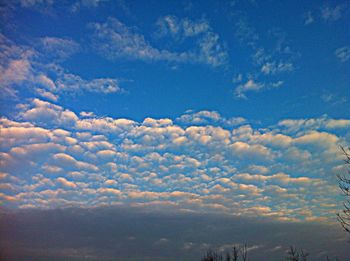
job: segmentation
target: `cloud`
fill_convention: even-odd
[[[232,153],[236,156],[243,158],[248,157],[248,158],[258,160],[258,158],[262,157],[268,160],[268,159],[272,157],[271,153],[269,149],[262,145],[256,144],[258,145],[251,145],[244,142],[242,142],[238,141],[234,143],[229,147],[232,149]]]
[[[277,64],[276,62],[270,62],[266,63],[262,66],[261,71],[262,72],[265,74],[275,74],[283,72],[290,72],[294,70],[294,67],[292,63],[281,63],[281,62]]]
[[[61,59],[66,59],[80,50],[80,46],[78,43],[71,39],[67,39],[55,37],[44,37],[39,40],[39,45],[46,57],[50,57]]]
[[[75,188],[78,186],[73,182],[69,181],[66,179],[62,177],[60,177],[56,179],[57,182],[66,187],[71,188]]]
[[[219,35],[215,33],[209,24],[209,22],[204,19],[195,21],[185,18],[181,19],[175,16],[171,16],[166,16],[158,19],[157,24],[160,30],[159,35],[163,37],[170,35],[173,38],[179,43],[189,39],[193,41],[195,39],[196,43],[196,47],[192,50],[187,51],[189,59],[197,62],[211,65],[215,67],[222,65],[227,64],[228,60],[228,54],[225,46],[219,41]]]
[[[101,24],[97,23],[93,23],[89,25],[93,32],[93,46],[103,55],[112,60],[117,59],[121,57],[133,59],[148,60],[160,60],[177,61],[186,60],[187,56],[185,53],[181,54],[173,53],[166,50],[162,50],[152,47],[145,39],[143,35],[137,33],[135,29],[127,27],[127,26],[115,18],[109,17],[105,23]]]
[[[338,137],[332,134],[321,132],[313,131],[309,133],[295,139],[296,144],[297,143],[306,144],[313,144],[317,146],[323,146],[327,147],[334,144],[337,144],[338,140]]]
[[[334,93],[331,93],[327,92],[323,94],[322,93],[321,99],[325,102],[330,104],[334,106],[346,103],[347,102],[347,98],[345,96]]]
[[[53,4],[54,0],[21,0],[19,1],[21,5],[21,6],[25,7],[29,7],[37,5],[46,4],[44,5],[49,5]]]
[[[247,122],[246,121],[243,117],[238,117],[226,118],[221,116],[218,112],[214,111],[207,111],[203,110],[198,112],[189,111],[186,113],[177,118],[176,121],[182,124],[189,125],[206,125],[204,124],[216,125],[233,126],[240,125]]]
[[[298,58],[299,54],[293,50],[288,40],[287,34],[283,31],[275,28],[268,30],[268,42],[272,44],[269,46],[264,44],[264,38],[258,33],[254,27],[250,25],[245,17],[241,16],[239,20],[235,25],[235,36],[244,46],[248,46],[251,53],[251,68],[248,72],[244,74],[240,72],[233,79],[233,83],[236,85],[234,93],[236,98],[240,98],[247,99],[245,92],[251,91],[256,92],[281,87],[284,82],[280,77],[283,74],[294,72],[295,68],[295,60]]]
[[[180,63],[201,63],[210,65],[214,67],[225,64],[227,59],[227,54],[225,49],[219,42],[219,36],[210,30],[209,25],[199,24],[189,20],[179,21],[176,17],[168,16],[157,21],[161,29],[160,35],[164,36],[168,34],[172,36],[180,34],[184,37],[191,37],[201,35],[198,41],[192,49],[181,52],[177,52],[165,49],[155,47],[141,34],[134,28],[127,26],[117,19],[109,17],[105,23],[91,23],[88,27],[93,31],[92,40],[92,45],[99,53],[109,59],[113,60],[121,58],[127,58],[132,60],[153,61],[166,61]]]
[[[89,80],[83,80],[80,76],[72,74],[63,74],[62,77],[57,80],[56,85],[60,92],[68,92],[77,93],[86,91],[96,93],[101,93],[105,94],[114,93],[119,93],[125,91],[119,87],[118,79],[108,78],[101,78]]]
[[[100,78],[84,79],[78,75],[67,72],[59,63],[80,50],[79,44],[72,40],[54,37],[46,37],[40,38],[38,43],[33,44],[33,46],[22,45],[18,45],[3,35],[0,35],[0,55],[1,59],[0,66],[0,83],[3,89],[3,96],[16,97],[20,90],[25,89],[30,92],[52,101],[57,101],[63,95],[72,95],[82,94],[85,92],[99,93],[107,95],[113,93],[123,93],[124,89],[119,86],[119,80],[114,78]]]
[[[330,118],[326,115],[323,116],[319,118],[301,119],[287,119],[279,121],[278,125],[287,128],[289,132],[290,131],[311,130],[326,129],[328,130],[340,128],[340,129],[344,128],[345,129],[349,127],[350,123],[348,119],[334,119]]]
[[[75,125],[75,123],[78,119],[78,117],[73,111],[65,110],[60,106],[34,98],[31,103],[32,107],[27,110],[22,112],[20,115],[21,118],[41,124],[45,125],[50,124],[67,126],[68,125]]]
[[[330,6],[326,5],[322,6],[320,10],[322,19],[326,21],[335,21],[339,20],[342,16],[344,11],[348,8],[349,5],[343,4],[338,4],[340,5]]]
[[[4,200],[6,206],[30,207],[102,206],[116,204],[114,197],[118,197],[118,204],[154,208],[174,206],[185,211],[210,213],[216,212],[247,216],[261,215],[279,220],[300,220],[321,217],[327,219],[332,215],[335,207],[330,205],[338,193],[327,173],[335,173],[342,161],[337,144],[346,137],[350,120],[324,117],[312,119],[281,120],[277,125],[260,127],[245,124],[245,119],[233,123],[214,111],[188,112],[174,120],[169,118],[157,119],[148,117],[139,122],[126,119],[80,114],[58,105],[34,98],[30,103],[19,106],[20,117],[16,119],[0,118],[2,136],[0,152],[1,171],[6,174],[0,182],[6,188],[10,188],[7,184],[13,185],[13,189],[9,189]],[[292,209],[313,206],[316,199],[322,204],[310,208],[308,214],[296,212]],[[15,186],[17,181],[9,182],[8,177],[17,178],[22,186]],[[317,184],[318,190],[309,189]]]
[[[311,11],[308,11],[304,16],[304,25],[308,25],[313,23],[314,22],[314,18]]]
[[[245,94],[247,92],[253,91],[256,92],[264,88],[265,84],[256,82],[252,79],[248,79],[244,84],[241,84],[239,85],[235,88],[234,93],[237,98],[242,98],[246,99],[247,98]]]
[[[335,54],[337,58],[338,58],[340,62],[347,62],[350,58],[350,46],[346,46],[336,49]]]
[[[70,155],[63,153],[58,153],[52,156],[52,158],[55,165],[55,166],[60,167],[63,169],[83,170],[92,171],[98,171],[98,167],[95,166],[95,165],[85,162],[76,160],[75,158]]]
[[[168,15],[158,19],[157,24],[159,28],[159,34],[162,36],[169,34],[176,38],[178,37],[181,38],[194,37],[212,30],[207,20],[203,19],[198,21],[193,21],[187,18],[181,19],[175,16]]]

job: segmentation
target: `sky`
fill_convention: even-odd
[[[140,219],[153,212],[171,222],[166,212],[181,214],[183,232],[191,229],[195,217],[219,215],[219,219],[228,217],[249,222],[243,226],[248,230],[251,218],[277,235],[279,226],[298,226],[297,231],[307,229],[325,231],[332,227],[340,245],[347,241],[336,220],[336,215],[342,208],[343,199],[336,176],[347,172],[340,146],[350,146],[350,1],[344,1],[246,1],[155,1],[91,0],[58,1],[54,0],[14,0],[0,2],[0,199],[3,215],[14,215],[21,221],[27,214],[54,213],[58,209],[70,216],[89,210],[92,217],[101,211],[106,217],[99,216],[102,223],[111,219],[105,209],[124,210]],[[276,240],[255,241],[263,235],[257,232],[244,240],[255,242],[256,249],[284,249]],[[162,236],[158,239],[174,247],[190,242],[200,251],[206,239],[200,236],[195,242]],[[309,233],[310,240],[305,243],[311,249],[316,249],[315,234]],[[216,233],[226,230],[209,218],[207,226],[217,227]],[[2,247],[14,244],[9,236],[1,241]],[[214,246],[245,242],[231,239],[235,242],[212,242]],[[322,259],[328,251],[320,249],[314,256]],[[138,237],[147,238],[145,230],[139,228]],[[29,230],[40,230],[35,223],[31,223]],[[187,253],[182,247],[177,253]],[[245,233],[241,227],[237,233]]]

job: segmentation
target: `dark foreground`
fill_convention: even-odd
[[[326,260],[327,255],[332,261],[337,257],[341,260],[350,260],[348,237],[338,225],[323,225],[315,223],[283,223],[265,219],[251,218],[241,218],[218,215],[190,214],[154,211],[132,208],[107,208],[81,209],[76,208],[49,210],[25,210],[17,211],[1,210],[0,229],[0,260],[32,261],[49,260],[55,261],[60,260],[70,261],[87,260],[150,260],[154,261],[163,260],[171,260],[194,261],[203,259],[207,249],[213,249],[219,252],[231,251],[234,245],[243,245],[246,241],[249,260],[286,260],[286,253],[291,245],[305,249],[310,255],[308,260]]]

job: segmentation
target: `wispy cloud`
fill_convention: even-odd
[[[325,92],[326,93],[322,94],[321,98],[323,101],[332,105],[338,105],[343,104],[347,102],[347,99],[344,95],[340,95],[335,93]]]
[[[71,39],[67,39],[55,37],[44,37],[40,39],[39,38],[38,49],[42,51],[42,52],[44,56],[49,58],[66,59],[76,53],[81,49],[80,45],[75,41]]]
[[[234,95],[236,98],[247,99],[246,93],[249,92],[259,92],[263,90],[267,90],[281,87],[283,85],[283,81],[271,82],[266,83],[260,82],[257,81],[252,78],[248,78],[245,83],[241,81],[241,83],[234,90]]]
[[[312,13],[313,12],[309,11],[304,15],[304,24],[307,25],[312,24],[314,22],[314,18]]]
[[[150,60],[160,60],[179,61],[187,59],[187,53],[179,54],[171,52],[167,50],[160,50],[150,45],[150,43],[145,40],[144,36],[136,32],[135,28],[130,28],[115,18],[109,17],[105,23],[101,24],[97,23],[93,23],[88,26],[93,30],[92,42],[93,46],[103,55],[112,60],[123,57],[131,59]]]
[[[350,46],[343,46],[345,47],[341,47],[335,50],[335,54],[337,58],[338,58],[340,62],[347,62],[350,58]]]
[[[326,21],[336,21],[342,18],[343,12],[344,12],[348,9],[350,5],[343,3],[345,4],[340,4],[333,6],[326,5],[322,6],[320,10],[322,19]]]
[[[245,74],[239,73],[238,77],[234,77],[233,83],[236,85],[234,92],[236,98],[240,98],[247,99],[246,92],[254,92],[281,87],[284,82],[281,78],[282,74],[294,72],[295,68],[294,62],[298,55],[291,47],[287,39],[287,35],[279,29],[273,29],[269,30],[269,37],[274,39],[272,46],[268,48],[261,43],[262,41],[261,37],[257,32],[254,27],[250,26],[244,17],[242,17],[236,24],[236,36],[241,42],[250,47],[251,54],[251,62],[252,68],[250,72]]]
[[[93,30],[92,44],[97,51],[102,55],[112,60],[120,58],[126,58],[134,60],[153,61],[167,61],[179,63],[201,63],[210,65],[214,67],[222,65],[227,62],[227,54],[225,49],[219,42],[219,36],[212,31],[207,22],[194,22],[187,19],[183,21],[172,16],[168,16],[158,20],[157,24],[160,28],[158,35],[163,37],[169,34],[170,36],[182,38],[185,37],[193,37],[200,36],[198,40],[193,43],[191,48],[182,52],[172,51],[167,49],[157,48],[145,39],[144,35],[140,34],[135,28],[129,27],[117,19],[111,17],[104,23],[93,23],[88,26]]]

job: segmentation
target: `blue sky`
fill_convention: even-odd
[[[52,209],[59,207],[83,207],[128,206],[162,210],[170,208],[183,212],[216,213],[247,217],[257,216],[285,222],[315,222],[334,223],[342,201],[335,176],[346,171],[339,145],[348,146],[350,138],[350,34],[350,1],[309,1],[297,4],[293,1],[114,1],[83,0],[79,1],[22,0],[1,4],[0,54],[1,118],[1,202],[8,208]]]

